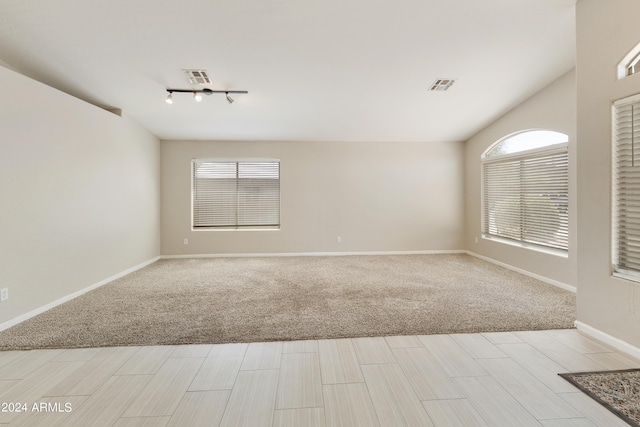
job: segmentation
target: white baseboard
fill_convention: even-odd
[[[467,253],[463,250],[423,250],[419,251],[382,251],[360,252],[312,252],[290,253],[237,253],[215,254],[196,254],[174,255],[162,255],[160,259],[198,258],[238,257],[285,257],[308,256],[333,256],[378,255],[401,255],[424,254],[454,254]]]
[[[560,288],[571,292],[576,293],[577,291],[576,287],[542,276],[510,265],[476,253],[471,251],[464,251],[470,255],[491,263],[498,265],[505,268],[519,273],[536,279]]]
[[[43,306],[10,320],[0,324],[0,331],[5,330],[44,312],[64,303],[115,280],[142,268],[160,259],[160,257],[158,256],[121,272],[81,290],[63,297]]]
[[[615,337],[580,321],[576,321],[575,325],[578,330],[623,352],[635,358],[640,359],[640,348],[637,347],[625,341]]]

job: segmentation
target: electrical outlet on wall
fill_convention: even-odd
[[[0,291],[0,302],[3,302],[9,298],[9,292],[8,288],[2,288]]]
[[[185,244],[183,245],[188,245],[188,239],[184,239],[183,243]]]
[[[342,243],[342,238],[341,236],[337,236],[336,240],[338,244],[339,243]]]

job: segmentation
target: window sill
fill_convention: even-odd
[[[282,228],[219,228],[211,227],[213,228],[199,227],[192,227],[191,231],[200,232],[212,232],[210,231],[217,232],[267,232],[280,231]]]
[[[525,243],[507,239],[498,237],[486,235],[482,235],[483,240],[491,241],[512,246],[534,251],[542,253],[549,255],[556,256],[564,258],[568,258],[568,251],[558,249],[554,249],[533,244],[529,243]]]
[[[621,271],[614,271],[612,274],[613,277],[617,279],[623,280],[628,282],[632,282],[636,284],[640,284],[640,277],[636,275],[640,273],[636,273]]]

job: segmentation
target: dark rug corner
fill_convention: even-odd
[[[610,411],[632,426],[640,427],[640,369],[628,369],[624,370],[571,373],[564,373],[558,374],[586,394],[598,402]]]

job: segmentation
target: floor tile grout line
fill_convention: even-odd
[[[457,400],[462,401],[466,401],[470,400],[466,397],[461,397],[457,398],[453,398],[433,399],[421,399],[420,402],[428,402],[447,401]]]
[[[518,398],[509,392],[498,379],[489,374],[489,375],[505,392],[511,396],[514,401],[535,419],[538,421],[552,419],[556,418],[540,418],[536,417],[533,413],[520,402]],[[557,393],[550,389],[547,385],[536,379],[539,383],[540,382],[541,386],[547,389],[551,393],[557,395]],[[510,358],[513,362],[517,364],[517,362]],[[532,375],[534,374],[529,373]]]
[[[371,396],[371,392],[369,386],[369,385],[366,380],[366,377],[364,377],[364,372],[363,374],[362,370],[360,366],[361,373],[363,376],[363,382],[367,391],[367,394],[374,410],[374,412],[378,421],[378,425],[382,427],[382,423],[379,415],[375,405]]]
[[[402,368],[400,363],[397,362],[393,364],[387,363],[376,364],[374,365],[397,365],[407,381],[409,385],[409,389],[418,402],[422,404],[420,406],[427,416],[431,421],[432,425],[436,426],[431,417],[426,409],[422,403],[417,393],[411,383],[406,376],[406,374]],[[365,384],[371,400],[370,388],[369,390],[369,384],[368,384],[365,377]],[[374,409],[377,415],[377,411],[374,404]],[[368,366],[372,366],[373,364],[369,364]],[[380,425],[382,425],[379,418]],[[373,399],[372,402],[373,404]]]
[[[109,376],[103,381],[95,388],[94,393],[106,383],[110,378],[114,377],[116,372],[130,360],[139,350],[134,352],[133,352],[129,357],[122,361],[120,365],[116,368],[114,368],[112,375]],[[106,347],[99,352],[100,353],[104,352],[106,349]],[[98,369],[100,365],[99,365],[95,367]],[[101,363],[105,362],[103,360]]]
[[[486,375],[489,377],[510,397],[514,400],[515,404],[519,406],[534,419],[536,419],[527,409],[523,407],[517,399],[507,390],[493,377],[490,375]],[[491,426],[490,420],[486,419],[482,414],[482,411],[474,404],[472,399],[462,389],[461,391],[464,396],[465,394],[465,398],[485,422],[487,426]],[[463,377],[466,378],[475,378],[473,377]]]

